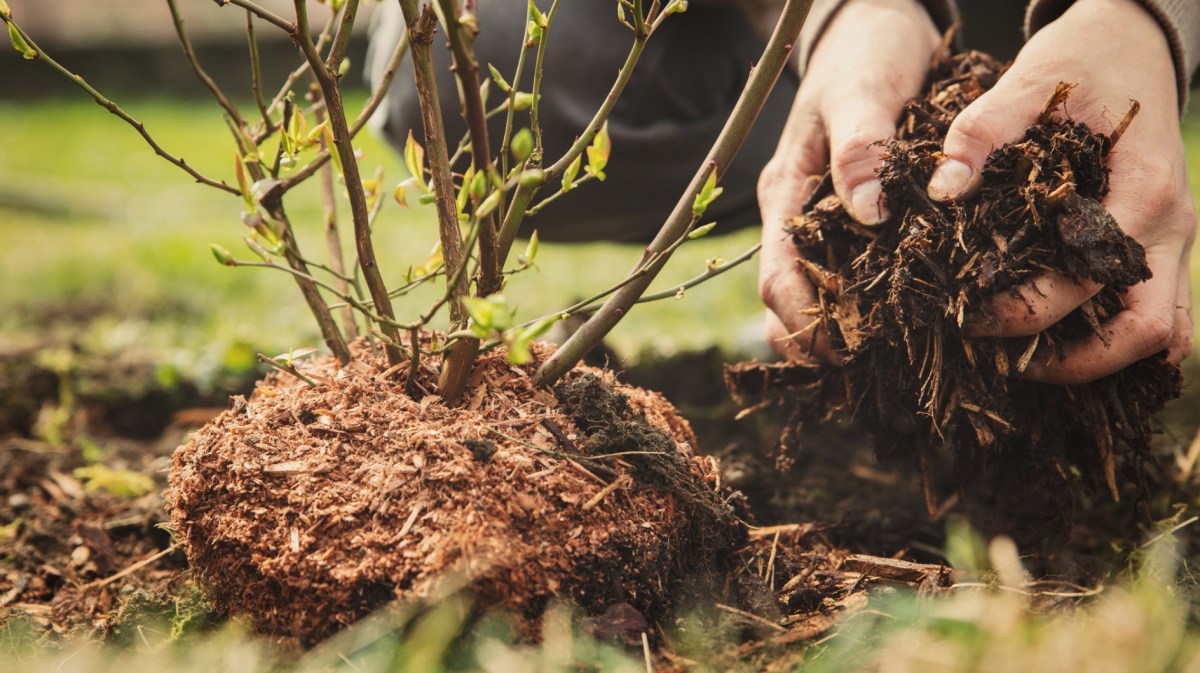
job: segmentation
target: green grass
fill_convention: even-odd
[[[186,175],[150,153],[128,126],[85,100],[0,105],[0,127],[6,130],[0,154],[0,236],[7,244],[0,253],[5,281],[0,288],[0,334],[45,337],[43,312],[63,306],[86,314],[89,306],[103,309],[98,320],[62,322],[61,331],[104,349],[134,342],[152,348],[205,354],[241,341],[276,350],[316,343],[318,336],[291,279],[280,272],[257,269],[230,269],[216,265],[207,248],[217,242],[244,259],[250,255],[241,240],[240,199],[192,183]],[[734,345],[739,329],[758,322],[753,262],[712,283],[689,290],[684,298],[637,308],[611,337],[611,343],[622,354]],[[638,259],[639,246],[602,244],[566,245],[542,244],[535,269],[512,278],[506,292],[522,319],[555,311],[618,281]],[[233,157],[222,122],[209,105],[157,100],[134,100],[125,105],[169,149],[206,174],[233,182]],[[376,227],[378,256],[385,275],[397,284],[405,269],[424,260],[437,239],[432,205],[403,209],[389,200]],[[702,272],[709,257],[732,258],[755,242],[755,231],[745,231],[729,236],[713,236],[686,244],[654,287],[670,287]],[[323,257],[320,207],[314,184],[287,204],[306,254]],[[357,146],[365,152],[365,170],[382,164],[388,189],[405,175],[392,151],[365,132]],[[433,294],[420,292],[397,303],[397,315],[414,315],[429,305]]]

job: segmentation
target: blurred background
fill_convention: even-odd
[[[278,352],[319,343],[314,326],[289,277],[270,270],[225,268],[215,264],[207,248],[215,242],[241,255],[240,200],[191,183],[180,171],[153,155],[131,129],[43,64],[25,61],[12,49],[0,49],[0,318],[0,357],[14,360],[51,346],[100,357],[145,359],[184,378],[214,385],[231,372],[253,372],[255,351]],[[206,174],[232,180],[234,151],[225,142],[224,121],[191,71],[177,43],[166,4],[160,0],[8,0],[14,16],[42,47],[138,118],[164,146]],[[609,344],[624,363],[718,347],[731,360],[755,352],[761,319],[753,261],[676,299],[637,309],[611,336]],[[637,245],[543,245],[536,269],[512,278],[509,294],[518,298],[519,318],[533,317],[564,306],[621,278],[641,253]],[[184,0],[179,3],[201,62],[237,103],[252,109],[243,11],[208,1]],[[436,240],[432,207],[415,205],[406,211],[388,200],[376,230],[382,268],[394,278],[425,260]],[[964,2],[964,35],[967,45],[1010,58],[1019,49],[1023,2]],[[674,258],[655,287],[668,287],[699,274],[710,259],[730,259],[757,242],[753,229],[691,241]],[[269,26],[258,21],[265,82],[279,82],[298,59],[292,44]],[[314,183],[288,206],[304,246],[312,251],[323,247],[319,196]],[[358,114],[368,94],[362,82],[367,27],[376,3],[368,2],[350,51],[347,97],[349,115]],[[366,172],[381,166],[387,191],[405,175],[398,160],[378,139],[365,132],[358,137]],[[1193,186],[1200,173],[1200,113],[1185,119]],[[398,306],[398,313],[425,308],[431,296],[419,293]],[[289,0],[262,0],[265,7],[287,15]],[[328,9],[310,1],[314,24],[322,23]]]

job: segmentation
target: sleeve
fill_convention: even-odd
[[[806,70],[810,56],[824,30],[840,8],[847,0],[814,0],[808,16],[800,34],[798,54],[799,62],[799,70],[801,74]],[[959,18],[954,0],[913,0],[920,2],[926,9],[939,31],[947,31]],[[1177,0],[1182,3],[1192,3],[1198,0]]]
[[[1189,83],[1200,59],[1200,0],[1138,0],[1161,25],[1168,40],[1175,64],[1181,112],[1187,103]],[[1025,32],[1027,37],[1057,18],[1072,4],[1073,0],[1033,0],[1029,5],[1026,17]]]

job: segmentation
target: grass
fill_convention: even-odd
[[[0,253],[6,283],[0,284],[0,334],[12,339],[32,332],[44,338],[48,314],[65,307],[66,320],[52,321],[69,335],[104,350],[136,342],[143,347],[181,353],[217,353],[241,342],[275,352],[317,343],[317,334],[290,278],[270,270],[224,268],[213,262],[208,244],[219,243],[245,259],[249,254],[241,240],[240,200],[191,183],[186,175],[149,153],[125,125],[84,100],[0,105],[0,124],[6,136],[0,155],[0,239],[10,242]],[[613,334],[610,342],[621,354],[735,345],[739,329],[759,323],[752,262],[725,275],[720,281],[691,289],[682,300],[664,300],[652,311],[640,306]],[[559,245],[543,243],[535,269],[512,278],[506,292],[524,319],[552,312],[619,280],[638,258],[640,246],[607,244]],[[137,100],[126,105],[162,143],[204,173],[232,182],[233,156],[224,141],[223,123],[207,106],[163,100]],[[409,266],[421,264],[437,240],[432,205],[403,210],[390,199],[377,226],[377,248],[384,274],[396,281]],[[732,258],[755,242],[755,231],[745,231],[729,236],[713,236],[686,244],[654,287],[670,287],[703,271],[708,258]],[[319,201],[314,189],[301,194],[288,206],[306,251],[323,252]],[[368,168],[383,165],[387,190],[404,176],[395,154],[365,132],[360,143]],[[397,303],[398,315],[411,315],[426,308],[434,295],[422,291]],[[87,317],[83,331],[71,312]]]

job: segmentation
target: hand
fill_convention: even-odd
[[[1133,100],[1140,101],[1141,109],[1109,158],[1111,190],[1103,203],[1124,231],[1144,246],[1153,277],[1127,291],[1124,310],[1101,325],[1109,345],[1094,335],[1059,347],[1056,353],[1039,353],[1025,374],[1026,378],[1061,384],[1081,383],[1108,375],[1165,349],[1176,364],[1191,351],[1192,332],[1189,263],[1197,219],[1188,186],[1183,142],[1180,134],[1176,78],[1171,54],[1161,26],[1134,0],[1078,0],[1059,18],[1035,34],[997,85],[968,107],[953,122],[944,145],[944,158],[927,186],[931,198],[944,201],[963,197],[979,186],[981,169],[991,150],[1020,139],[1060,80],[1078,84],[1065,106],[1072,117],[1099,132],[1110,132]],[[1056,323],[1101,289],[1095,282],[1075,282],[1057,273],[1044,273],[1012,292],[998,295],[972,319],[972,334],[1008,337],[1033,335]]]
[[[814,334],[819,321],[809,310],[817,304],[816,292],[797,266],[797,252],[783,225],[786,219],[799,214],[816,181],[830,165],[835,189],[856,221],[875,225],[888,218],[876,172],[881,164],[882,148],[874,143],[894,136],[896,122],[906,101],[918,95],[940,37],[926,11],[914,0],[848,0],[831,20],[813,52],[774,156],[760,175],[758,196],[763,222],[763,245],[760,261],[759,292],[767,308],[767,339],[774,350],[789,360],[807,359],[811,354],[832,363],[838,360],[824,333]]]

